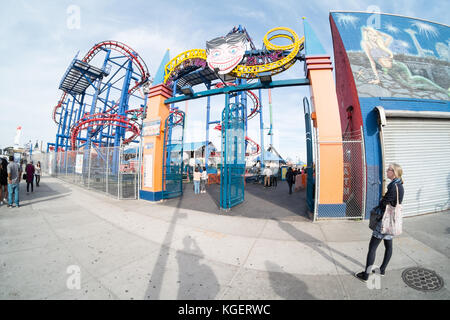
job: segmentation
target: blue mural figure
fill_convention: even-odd
[[[382,67],[383,73],[388,75],[393,78],[393,80],[404,87],[414,90],[425,90],[436,91],[447,94],[450,98],[450,90],[445,89],[436,84],[432,81],[422,76],[412,74],[406,64],[394,60],[393,52],[388,48],[393,41],[393,37],[388,34],[378,31],[371,27],[365,26],[361,28],[362,34],[361,47],[369,60],[375,79],[368,81],[372,84],[381,84],[380,76],[376,67],[376,62]]]

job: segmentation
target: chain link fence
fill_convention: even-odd
[[[91,190],[99,191],[120,199],[137,199],[139,190],[140,172],[141,163],[139,155],[139,148],[107,147],[101,148],[92,148],[89,150],[82,150],[59,152],[54,152],[38,154],[33,155],[33,160],[35,164],[40,161],[43,174],[53,176],[69,183],[78,185]]]
[[[366,169],[365,158],[364,141],[362,133],[362,127],[358,131],[346,133],[343,137],[342,143],[343,151],[343,202],[345,205],[345,216],[336,214],[336,210],[331,206],[319,206],[320,200],[320,188],[319,184],[320,170],[320,144],[332,142],[322,142],[314,138],[315,144],[316,174],[315,196],[314,220],[327,219],[363,219],[365,212],[366,186]]]

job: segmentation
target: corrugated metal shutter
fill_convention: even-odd
[[[400,164],[403,169],[404,186],[405,194],[403,202],[403,216],[410,216],[427,213],[441,211],[449,208],[450,196],[450,119],[422,118],[410,118],[390,117],[386,113],[386,124],[383,128],[384,146],[384,164],[386,169],[389,164],[393,162]],[[389,182],[384,171],[385,181]]]

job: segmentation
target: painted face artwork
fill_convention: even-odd
[[[207,58],[207,63],[210,69],[219,69],[218,74],[227,74],[236,67],[243,58],[245,53],[247,40],[244,34],[238,33],[234,33],[224,37],[219,37],[206,42],[207,52],[206,50]]]

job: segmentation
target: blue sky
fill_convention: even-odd
[[[326,51],[332,56],[332,44],[328,16],[330,10],[345,10],[366,11],[369,6],[378,6],[382,12],[417,17],[445,24],[450,24],[450,6],[448,1],[391,1],[322,0],[305,2],[288,0],[234,1],[94,1],[2,1],[2,9],[0,13],[0,148],[13,145],[16,126],[23,126],[21,142],[33,141],[54,142],[57,128],[51,118],[52,111],[61,94],[58,85],[67,67],[77,52],[83,55],[96,43],[105,40],[116,40],[126,43],[138,52],[154,75],[165,52],[169,47],[171,58],[187,49],[204,48],[205,41],[227,33],[232,27],[240,24],[246,27],[256,46],[260,49],[265,33],[273,27],[284,26],[294,29],[300,36],[304,33],[300,18],[305,16],[316,32]],[[274,120],[274,145],[284,157],[306,160],[304,124],[301,102],[303,97],[310,95],[308,88],[291,87],[272,91]],[[206,100],[189,101],[187,119],[186,141],[197,141],[204,140],[206,109]],[[80,29],[71,29],[66,26],[71,14],[66,11],[72,4],[80,8]],[[275,78],[280,79],[304,77],[302,65],[298,63],[287,72]],[[212,117],[218,120],[224,103],[224,97],[214,97],[212,101]],[[249,124],[249,137],[259,142],[259,120],[253,119]],[[266,108],[264,118],[268,125],[267,94],[263,94],[263,104]],[[217,146],[220,142],[219,133],[211,132],[212,140]]]

